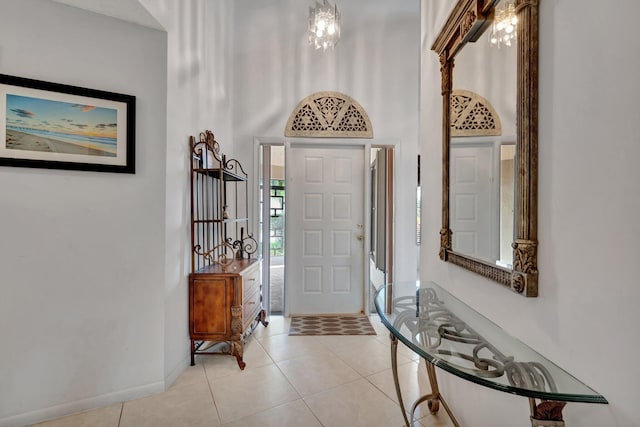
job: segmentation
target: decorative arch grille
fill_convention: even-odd
[[[490,103],[483,97],[473,92],[465,90],[453,90],[451,96],[451,136],[498,136],[502,134],[501,124],[500,119],[496,111]]]
[[[296,107],[288,119],[285,131],[285,136],[292,137],[316,137],[339,138],[373,138],[373,133],[371,123],[365,110],[352,98],[339,92],[325,91],[315,93],[302,100]]]

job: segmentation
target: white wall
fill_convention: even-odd
[[[539,298],[525,299],[492,282],[438,259],[441,197],[440,83],[438,59],[429,48],[454,4],[451,0],[423,0],[422,22],[421,138],[424,178],[423,246],[421,260],[421,278],[438,282],[479,311],[602,394],[609,400],[610,405],[570,404],[563,411],[568,426],[640,426],[637,402],[640,397],[640,366],[637,362],[640,345],[638,303],[640,299],[638,242],[640,238],[640,169],[636,166],[640,153],[640,138],[636,128],[640,117],[636,103],[640,85],[638,78],[640,42],[634,33],[635,18],[640,12],[640,3],[633,0],[620,0],[614,9],[579,0],[541,1],[540,11],[539,224]],[[527,424],[528,408],[526,399],[477,386],[441,373],[444,393],[462,425],[485,426],[507,426]]]
[[[163,390],[164,254],[166,103],[166,34],[45,0],[2,0],[0,7],[0,72],[7,74],[127,94],[136,95],[136,174],[122,174],[1,167],[0,175],[0,425],[17,425]]]
[[[400,140],[396,155],[397,178],[396,245],[396,279],[414,280],[417,273],[417,249],[415,245],[415,207],[415,202],[418,111],[419,53],[419,4],[417,0],[390,1],[382,0],[352,0],[340,2],[339,6],[342,16],[342,38],[334,51],[317,51],[307,44],[308,5],[295,0],[235,0],[234,56],[234,75],[234,154],[244,165],[253,165],[254,137],[283,137],[287,118],[303,98],[317,91],[339,91],[352,97],[366,110],[372,123],[375,139]]]
[[[164,320],[165,336],[164,348],[165,356],[164,370],[168,385],[177,377],[185,366],[189,351],[188,314],[188,275],[190,271],[189,196],[189,136],[195,136],[207,129],[213,131],[224,153],[233,150],[232,111],[232,64],[229,59],[232,37],[233,2],[229,0],[212,2],[204,0],[141,0],[142,5],[167,29],[168,38],[167,69],[167,106],[166,183],[166,236],[165,272],[166,280],[164,294],[165,316]]]

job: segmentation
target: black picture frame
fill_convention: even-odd
[[[135,174],[135,120],[136,100],[135,96],[0,74],[0,166],[73,170]]]

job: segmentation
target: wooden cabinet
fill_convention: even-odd
[[[262,306],[261,263],[254,255],[258,245],[248,229],[247,176],[240,163],[221,154],[218,144],[209,130],[200,134],[200,139],[190,138],[191,158],[191,228],[192,262],[189,280],[189,327],[191,343],[191,365],[195,365],[195,354],[230,354],[236,357],[239,367],[244,370],[243,351],[244,341],[259,323],[267,327],[266,314]]]
[[[191,364],[195,365],[195,354],[230,354],[236,357],[239,367],[244,370],[243,351],[244,341],[260,321],[266,326],[265,312],[262,307],[260,273],[260,261],[253,259],[237,260],[223,268],[219,265],[211,265],[191,274],[189,278],[189,317],[191,341]]]

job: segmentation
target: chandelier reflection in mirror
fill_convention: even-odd
[[[337,5],[333,6],[326,0],[322,3],[316,2],[315,7],[309,7],[309,24],[308,28],[309,36],[309,44],[314,46],[317,49],[327,50],[329,48],[333,49],[340,39],[340,14],[338,10]]]
[[[490,45],[499,47],[502,45],[511,46],[513,41],[515,41],[517,31],[517,18],[515,10],[514,0],[503,0],[498,6],[495,11],[495,15],[489,36]]]

